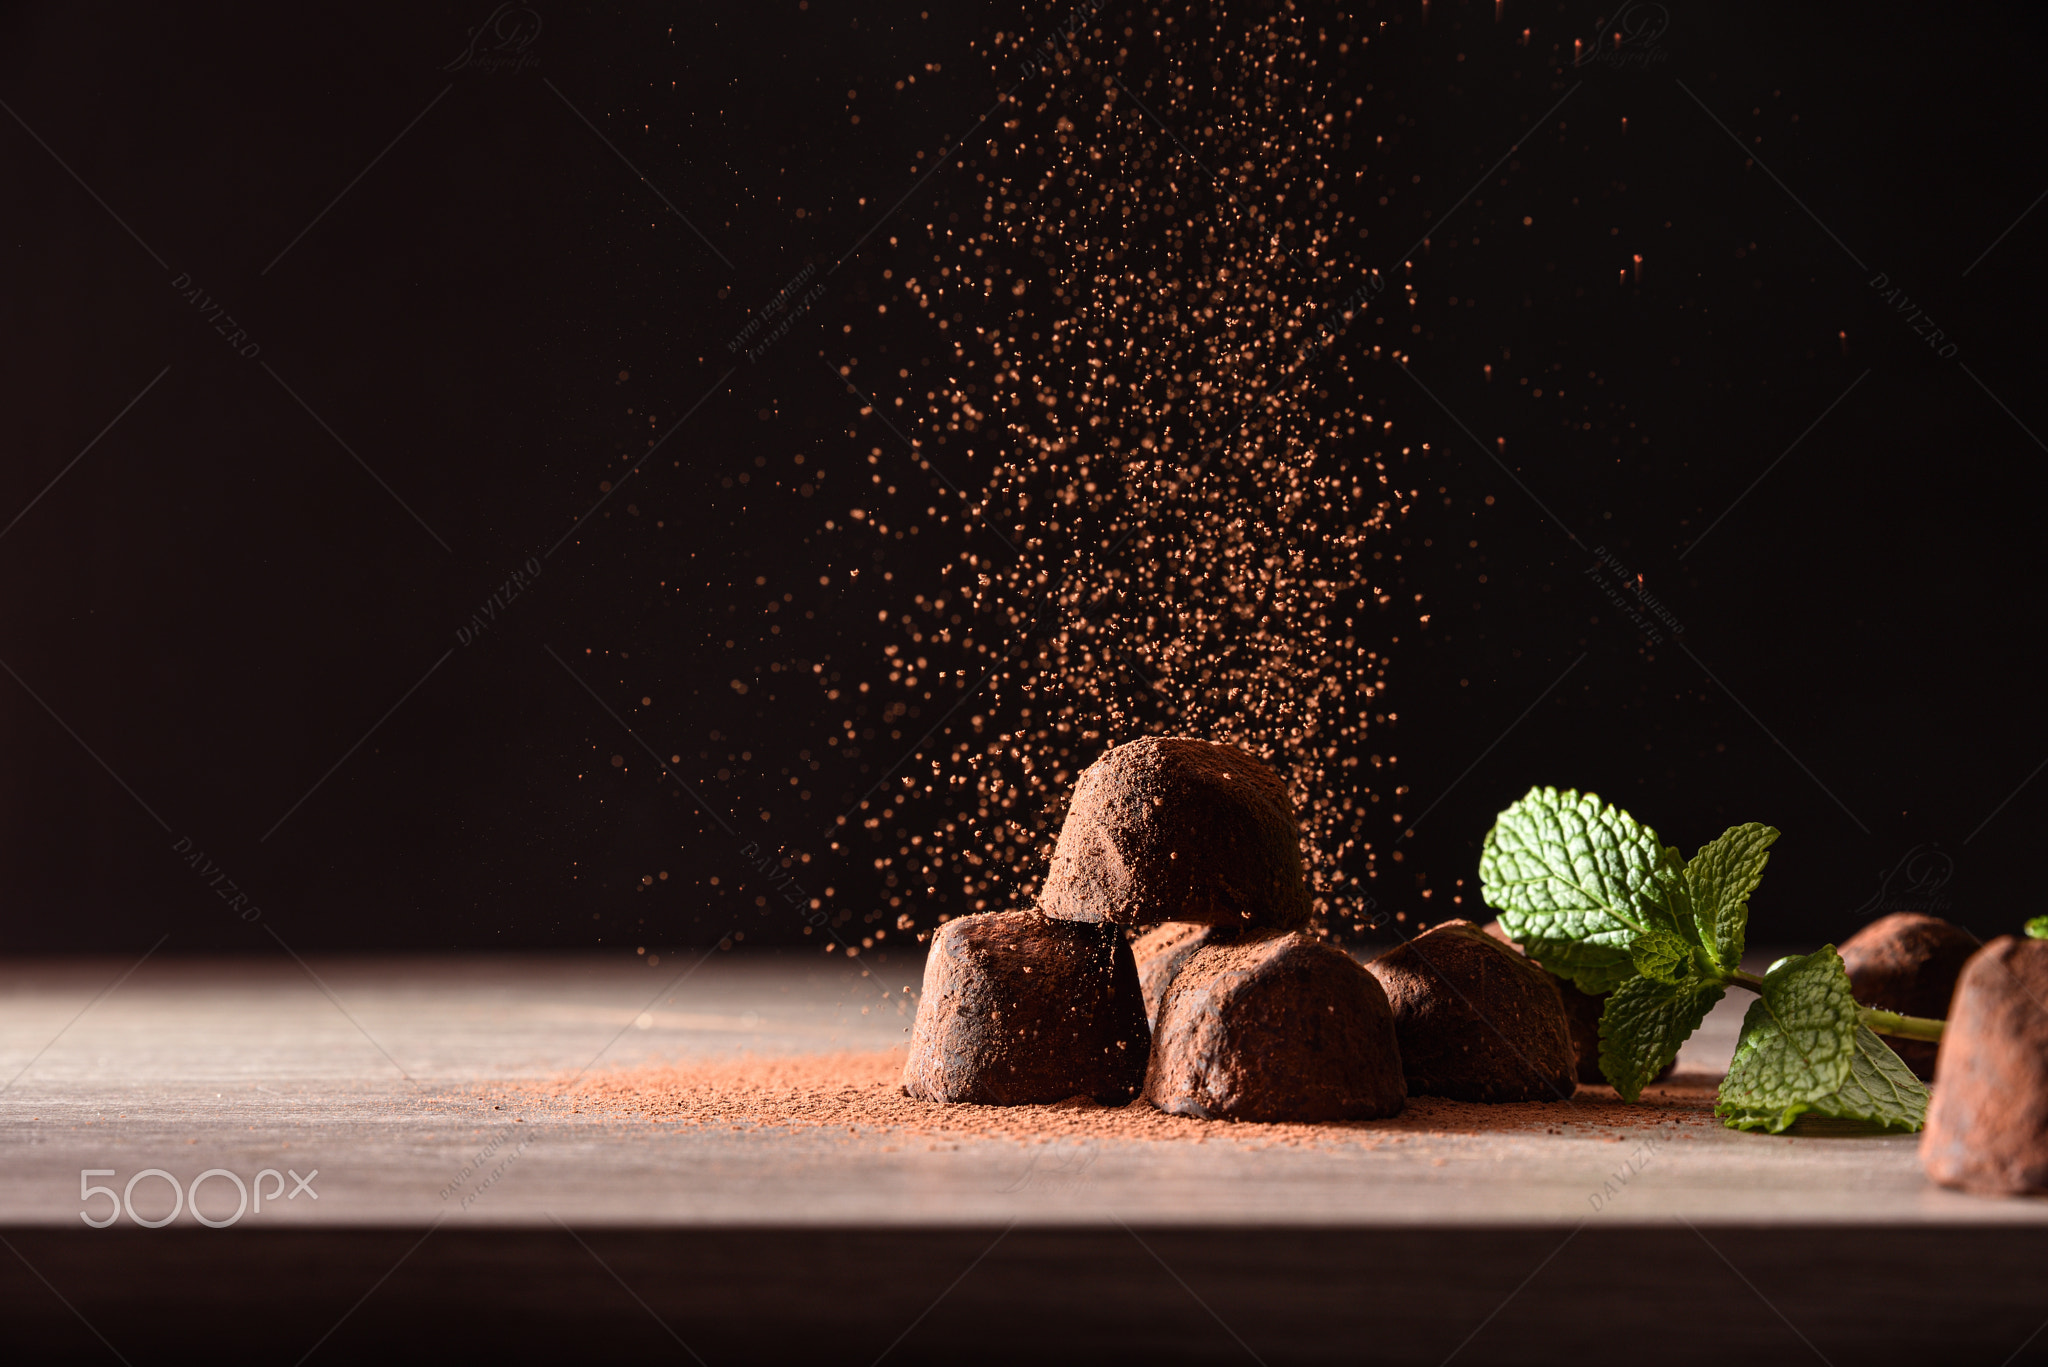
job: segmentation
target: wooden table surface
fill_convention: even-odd
[[[913,958],[713,953],[702,960],[535,956],[206,960],[152,959],[144,965],[78,960],[1,963],[0,1226],[21,1264],[0,1281],[0,1312],[35,1329],[46,1352],[99,1354],[82,1301],[136,1337],[117,1355],[140,1361],[171,1313],[136,1328],[154,1296],[109,1285],[108,1269],[191,1288],[182,1267],[277,1269],[285,1248],[381,1288],[354,1331],[409,1313],[491,1257],[510,1257],[533,1285],[564,1275],[559,1257],[641,1267],[632,1293],[662,1326],[693,1318],[707,1342],[747,1344],[744,1314],[809,1322],[760,1301],[780,1281],[728,1285],[722,1311],[687,1296],[657,1314],[650,1291],[715,1244],[721,1277],[743,1245],[787,1261],[836,1241],[870,1241],[815,1276],[820,1305],[880,1336],[900,1308],[875,1301],[876,1270],[931,1265],[901,1316],[996,1239],[1023,1261],[990,1255],[951,1312],[1043,1275],[1050,1248],[1078,1268],[1119,1248],[1176,1300],[1158,1313],[1194,1337],[1175,1351],[1243,1356],[1240,1321],[1279,1336],[1271,1287],[1220,1322],[1182,1277],[1250,1283],[1331,1240],[1317,1267],[1368,1256],[1390,1289],[1408,1276],[1471,1300],[1457,1333],[1416,1328],[1416,1361],[1438,1359],[1518,1279],[1549,1269],[1559,1247],[1623,1280],[1678,1248],[1785,1346],[1787,1317],[1770,1306],[1820,1296],[1803,1313],[1846,1345],[1898,1339],[1883,1307],[1934,1277],[1973,1332],[2010,1351],[2048,1311],[2048,1280],[2033,1273],[2048,1245],[2048,1203],[1981,1199],[1933,1188],[1919,1174],[1913,1138],[1762,1137],[1701,1126],[1659,1143],[1610,1126],[1565,1124],[1562,1133],[1414,1133],[1398,1146],[1271,1147],[1253,1126],[1224,1126],[1205,1144],[1104,1138],[1047,1145],[970,1135],[934,1147],[841,1128],[619,1124],[544,1106],[507,1110],[501,1084],[664,1060],[887,1049],[906,1041],[919,965]],[[224,1233],[199,1225],[189,1204],[167,1228],[85,1228],[110,1199],[80,1200],[81,1184],[120,1187],[148,1168],[190,1181],[210,1169],[261,1182],[267,1201]],[[1832,1309],[1821,1284],[1876,1248],[1937,1248],[1947,1271],[1879,1257],[1853,1298],[1865,1312]],[[1683,1067],[1724,1066],[1746,997],[1738,993],[1687,1046]],[[420,1254],[411,1292],[378,1281],[376,1267],[429,1233],[453,1263]],[[275,1315],[318,1318],[343,1289],[314,1279],[276,1297]],[[959,1350],[939,1318],[891,1352],[905,1360]],[[1459,1360],[1482,1360],[1495,1340],[1535,1362],[1534,1340],[1496,1325]],[[145,1220],[169,1208],[169,1185],[141,1177],[131,1199]],[[201,1211],[223,1220],[237,1205],[231,1179],[211,1177]],[[1289,1340],[1308,1359],[1355,1341],[1335,1329]],[[603,1298],[627,1284],[586,1267]],[[1829,1278],[1797,1271],[1816,1256],[1832,1260]],[[543,1343],[536,1330],[499,1345],[500,1352]],[[288,1349],[299,1319],[267,1328]]]

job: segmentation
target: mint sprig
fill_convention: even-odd
[[[1778,1133],[1807,1113],[1910,1131],[1924,1124],[1928,1091],[1871,1028],[1914,1038],[1939,1039],[1942,1023],[1858,1007],[1834,947],[1780,962],[1761,978],[1741,970],[1750,905],[1779,831],[1759,822],[1733,826],[1685,860],[1649,827],[1591,793],[1537,787],[1502,813],[1483,844],[1479,873],[1483,899],[1532,959],[1591,994],[1610,993],[1600,1026],[1602,1072],[1625,1100],[1636,1101],[1647,1082],[1668,1065],[1730,984],[1756,991],[1716,1111],[1734,1128]]]

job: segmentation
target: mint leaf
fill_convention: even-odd
[[[1781,833],[1774,828],[1754,822],[1728,828],[1721,836],[1701,847],[1683,870],[1700,941],[1717,967],[1731,971],[1738,968],[1744,947],[1749,898],[1760,881],[1771,846]]]
[[[1646,978],[1665,984],[1677,984],[1685,981],[1693,969],[1693,946],[1686,940],[1665,930],[1654,929],[1638,939],[1631,947],[1632,962],[1637,972]]]
[[[1813,1109],[1842,1089],[1849,1080],[1855,1058],[1858,1009],[1840,956],[1831,944],[1814,953],[1780,960],[1764,975],[1762,993],[1747,1011],[1735,1054],[1720,1090],[1717,1111],[1735,1127],[1780,1132],[1803,1112]]]
[[[1604,994],[1638,975],[1630,950],[1625,947],[1581,943],[1564,939],[1547,939],[1523,933],[1517,940],[1527,956],[1551,972],[1574,983],[1580,990],[1596,995]],[[1510,923],[1504,913],[1501,918],[1504,928]]]
[[[1855,1038],[1856,1051],[1849,1080],[1834,1096],[1816,1106],[1816,1111],[1839,1118],[1863,1120],[1889,1128],[1913,1132],[1924,1126],[1929,1099],[1929,1090],[1878,1034],[1859,1024]]]
[[[2039,916],[2026,921],[2024,929],[2026,935],[2031,938],[2048,939],[2048,916]]]
[[[1725,992],[1722,984],[1691,976],[1680,982],[1664,982],[1645,975],[1622,983],[1608,999],[1600,1021],[1600,1063],[1603,1073],[1625,1101],[1636,1102],[1644,1086],[1675,1059],[1678,1050]]]
[[[1501,814],[1484,842],[1480,864],[1481,894],[1499,914],[1503,926],[1531,958],[1590,993],[1608,992],[1637,973],[1632,946],[1654,929],[1691,941],[1694,934],[1679,852],[1662,846],[1655,832],[1593,794],[1537,787]]]
[[[1728,1111],[1726,1122],[1731,1128],[1779,1133],[1803,1114],[1857,1122],[1880,1129],[1913,1133],[1924,1126],[1929,1099],[1929,1091],[1879,1035],[1860,1025],[1856,1028],[1851,1071],[1842,1087],[1828,1096],[1779,1111]]]

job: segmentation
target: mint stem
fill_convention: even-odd
[[[1939,1043],[1942,1038],[1945,1025],[1944,1020],[1909,1016],[1868,1007],[1859,1007],[1859,1023],[1878,1034]],[[1729,970],[1718,975],[1723,982],[1761,993],[1764,983],[1763,977],[1738,970]]]
[[[1859,1011],[1859,1022],[1876,1033],[1937,1043],[1942,1039],[1945,1025],[1944,1020],[1908,1016],[1863,1006]]]

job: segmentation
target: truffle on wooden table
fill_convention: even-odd
[[[1159,1007],[1172,980],[1195,951],[1210,943],[1221,943],[1233,934],[1228,928],[1183,922],[1166,922],[1136,938],[1132,945],[1148,1019],[1156,1026]]]
[[[1838,947],[1859,1004],[1901,1014],[1935,1018],[1946,1018],[1962,967],[1980,947],[1980,941],[1967,930],[1942,919],[1918,913],[1898,912],[1873,921]],[[1891,1039],[1887,1041],[1904,1062],[1923,1080],[1933,1079],[1938,1046],[1926,1041]]]
[[[1516,950],[1466,920],[1445,921],[1366,964],[1384,988],[1393,1012],[1409,1092],[1480,1102],[1558,1101],[1571,1098],[1577,1086],[1577,1061],[1561,994],[1554,978]]]
[[[1131,946],[1119,926],[1050,919],[1034,911],[976,913],[947,922],[933,935],[902,1082],[905,1094],[929,1100],[1000,1105],[1051,1103],[1085,1095],[1110,1106],[1128,1103],[1143,1081],[1149,1049],[1149,1030]]]
[[[1936,1183],[1986,1194],[2036,1194],[2048,1192],[2048,941],[2007,937],[1994,938],[1967,962],[1957,983],[1939,1050],[1938,1075],[1919,1149],[1924,1170]]]
[[[1609,995],[1587,993],[1567,979],[1551,974],[1550,978],[1558,990],[1565,1012],[1575,1058],[1575,1071],[1578,1082],[1605,1085],[1607,1081],[1599,1061],[1600,1049],[1599,1026]],[[1498,920],[1492,920],[1482,928],[1485,933],[1520,953],[1522,947],[1510,938]],[[1655,1076],[1654,1081],[1660,1081],[1670,1077],[1676,1070],[1675,1060]]]
[[[1041,910],[1056,918],[1135,925],[1180,921],[1258,928],[1296,929],[1307,924],[1310,908],[1300,849],[1299,822],[1284,781],[1263,762],[1235,745],[1193,739],[1147,737],[1110,749],[1077,780],[1042,893]]]
[[[1143,1096],[1162,1111],[1204,1118],[1267,1122],[1384,1118],[1401,1112],[1407,1092],[1388,1004],[1379,984],[1346,954],[1298,932],[1249,933],[1237,942],[1204,945],[1193,953],[1171,982],[1160,1009]]]

